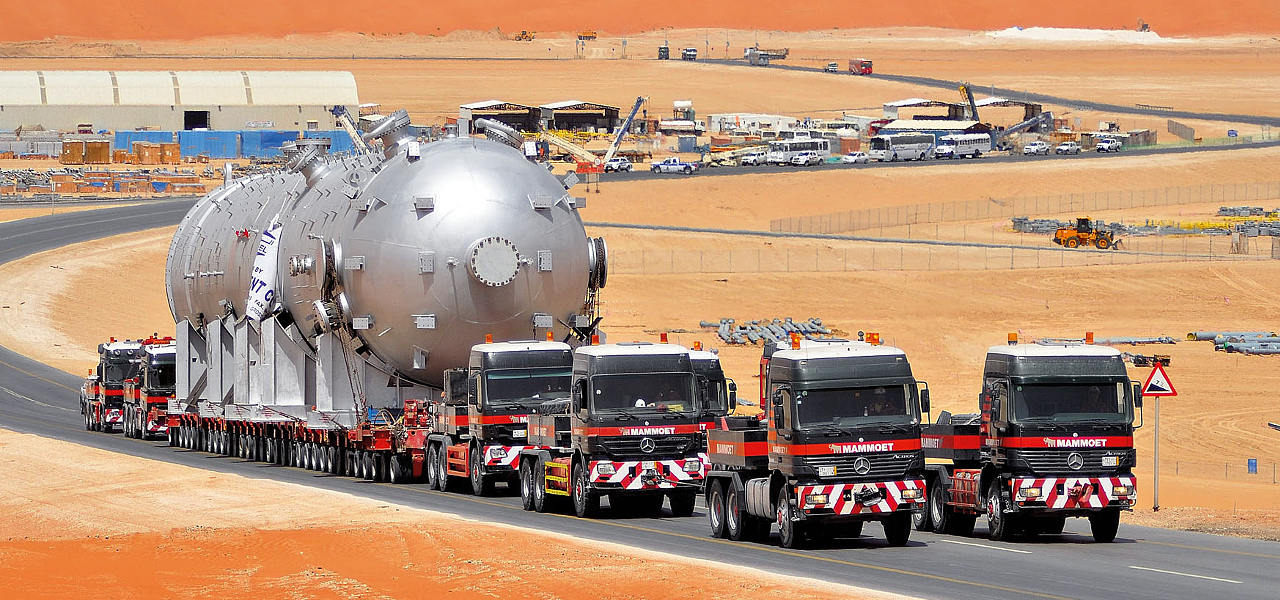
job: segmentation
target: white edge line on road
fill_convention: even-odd
[[[1235,580],[1180,572],[1140,566],[1130,565],[1128,568],[1149,571],[1195,578],[1222,582],[1236,584],[1241,584],[1244,582]]]
[[[947,543],[978,547],[1015,553],[1029,554],[1033,553],[1030,551],[996,546],[977,543],[944,539],[939,541]]]
[[[64,407],[49,404],[33,399],[2,386],[0,386],[0,389],[17,398],[23,400],[45,407],[72,412],[72,409]]]

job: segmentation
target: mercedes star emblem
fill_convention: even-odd
[[[655,449],[656,445],[654,441],[650,438],[646,437],[641,440],[639,444],[639,448],[642,452],[646,453],[652,453]]]
[[[853,463],[853,470],[860,475],[866,475],[871,469],[870,461],[864,457],[857,457]]]
[[[1078,470],[1082,468],[1084,464],[1083,456],[1077,452],[1071,452],[1067,458],[1067,466],[1073,470]]]

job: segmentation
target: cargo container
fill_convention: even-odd
[[[109,164],[111,161],[111,142],[107,140],[87,140],[83,142],[84,146],[84,164]]]
[[[181,131],[178,135],[181,156],[197,157],[202,155],[217,159],[236,158],[240,157],[240,134],[235,131]]]
[[[160,143],[161,160],[163,164],[179,164],[181,157],[180,145],[176,142]]]
[[[68,140],[63,143],[61,150],[59,161],[62,164],[66,164],[75,165],[84,164],[85,154],[85,142],[78,140]]]

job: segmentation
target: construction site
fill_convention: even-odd
[[[585,15],[554,23],[511,9],[514,21],[420,33],[311,31],[234,35],[0,38],[0,463],[5,464],[0,580],[25,597],[67,597],[120,588],[129,597],[300,595],[304,597],[602,597],[996,598],[1104,596],[1269,598],[1279,581],[1267,566],[1280,556],[1280,407],[1274,402],[1280,238],[1279,122],[1280,46],[1268,34],[1184,21],[1150,7],[1138,24],[1036,22],[819,27],[745,22],[737,29],[619,25]]]

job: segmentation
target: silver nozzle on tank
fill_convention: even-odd
[[[331,143],[330,139],[324,138],[301,139],[295,143],[292,155],[286,154],[290,158],[286,164],[287,169],[293,172],[299,172],[303,174],[309,188],[321,178],[328,169],[328,164],[323,158],[327,153]]]
[[[382,119],[369,131],[361,136],[366,142],[375,139],[380,140],[383,146],[383,153],[386,158],[391,158],[398,154],[402,146],[414,140],[408,129],[410,118],[405,110],[401,109]]]
[[[523,136],[513,128],[506,124],[495,120],[482,118],[474,121],[473,125],[477,130],[482,131],[488,139],[502,143],[518,149],[522,147],[524,140]]]

